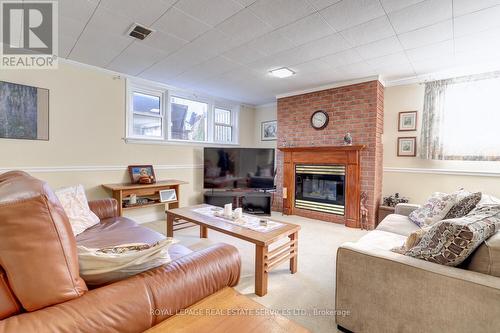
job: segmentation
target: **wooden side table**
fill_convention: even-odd
[[[171,180],[166,180],[158,181],[153,184],[132,184],[128,183],[114,184],[103,184],[102,186],[106,189],[111,191],[113,196],[118,202],[118,212],[121,217],[123,212],[129,210],[155,206],[163,206],[168,209],[178,208],[180,199],[180,185],[187,184],[187,182],[173,179]],[[159,191],[168,189],[175,189],[177,197],[177,201],[165,203],[160,202]],[[125,199],[132,194],[137,195],[137,198],[147,198],[153,201],[143,204],[139,204],[131,206],[125,206]]]
[[[379,205],[378,212],[377,225],[387,216],[391,214],[394,214],[395,210],[395,207],[385,206],[381,205],[380,207]]]

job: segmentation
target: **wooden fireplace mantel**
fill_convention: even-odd
[[[367,146],[363,145],[347,145],[343,146],[325,146],[303,147],[282,147],[278,149],[284,153],[283,164],[283,213],[289,215],[297,215],[309,217],[318,217],[317,212],[313,212],[295,207],[295,168],[296,164],[321,164],[344,165],[346,168],[345,185],[345,211],[344,216],[329,214],[323,214],[318,218],[333,222],[342,223],[349,227],[360,228],[360,222],[361,170],[361,162],[360,157],[361,151]]]

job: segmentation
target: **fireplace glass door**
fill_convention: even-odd
[[[345,203],[345,165],[297,165],[295,171],[295,207],[299,208],[340,215],[344,215]]]

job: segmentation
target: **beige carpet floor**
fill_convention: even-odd
[[[298,273],[291,275],[289,271],[287,262],[282,264],[269,274],[268,294],[263,297],[259,297],[254,294],[254,248],[253,244],[228,236],[212,230],[208,231],[208,239],[199,239],[199,228],[195,227],[177,231],[174,236],[183,244],[195,250],[206,247],[213,243],[222,242],[234,245],[239,249],[242,259],[242,270],[240,282],[235,289],[265,306],[271,309],[282,311],[293,310],[294,313],[284,315],[314,332],[337,332],[334,315],[316,315],[314,310],[333,310],[335,306],[335,265],[337,248],[343,243],[349,241],[355,241],[367,232],[357,229],[347,228],[341,225],[294,216],[283,216],[279,213],[273,213],[274,218],[301,225],[299,237]],[[157,231],[165,233],[165,225],[163,221],[144,224]]]

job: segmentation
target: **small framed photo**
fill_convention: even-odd
[[[416,137],[399,137],[398,140],[398,145],[397,156],[400,157],[415,157],[416,155]]]
[[[156,180],[154,170],[152,165],[130,165],[128,167],[130,179],[132,184],[151,184],[156,182]]]
[[[160,199],[161,202],[163,203],[163,202],[167,203],[168,202],[172,202],[177,201],[177,197],[175,189],[166,189],[168,190],[163,190],[159,191]]]
[[[277,122],[275,119],[274,121],[270,121],[262,122],[261,125],[261,141],[272,141],[277,139]]]
[[[399,112],[398,127],[398,131],[416,131],[417,129],[417,111],[408,111],[406,112]]]

